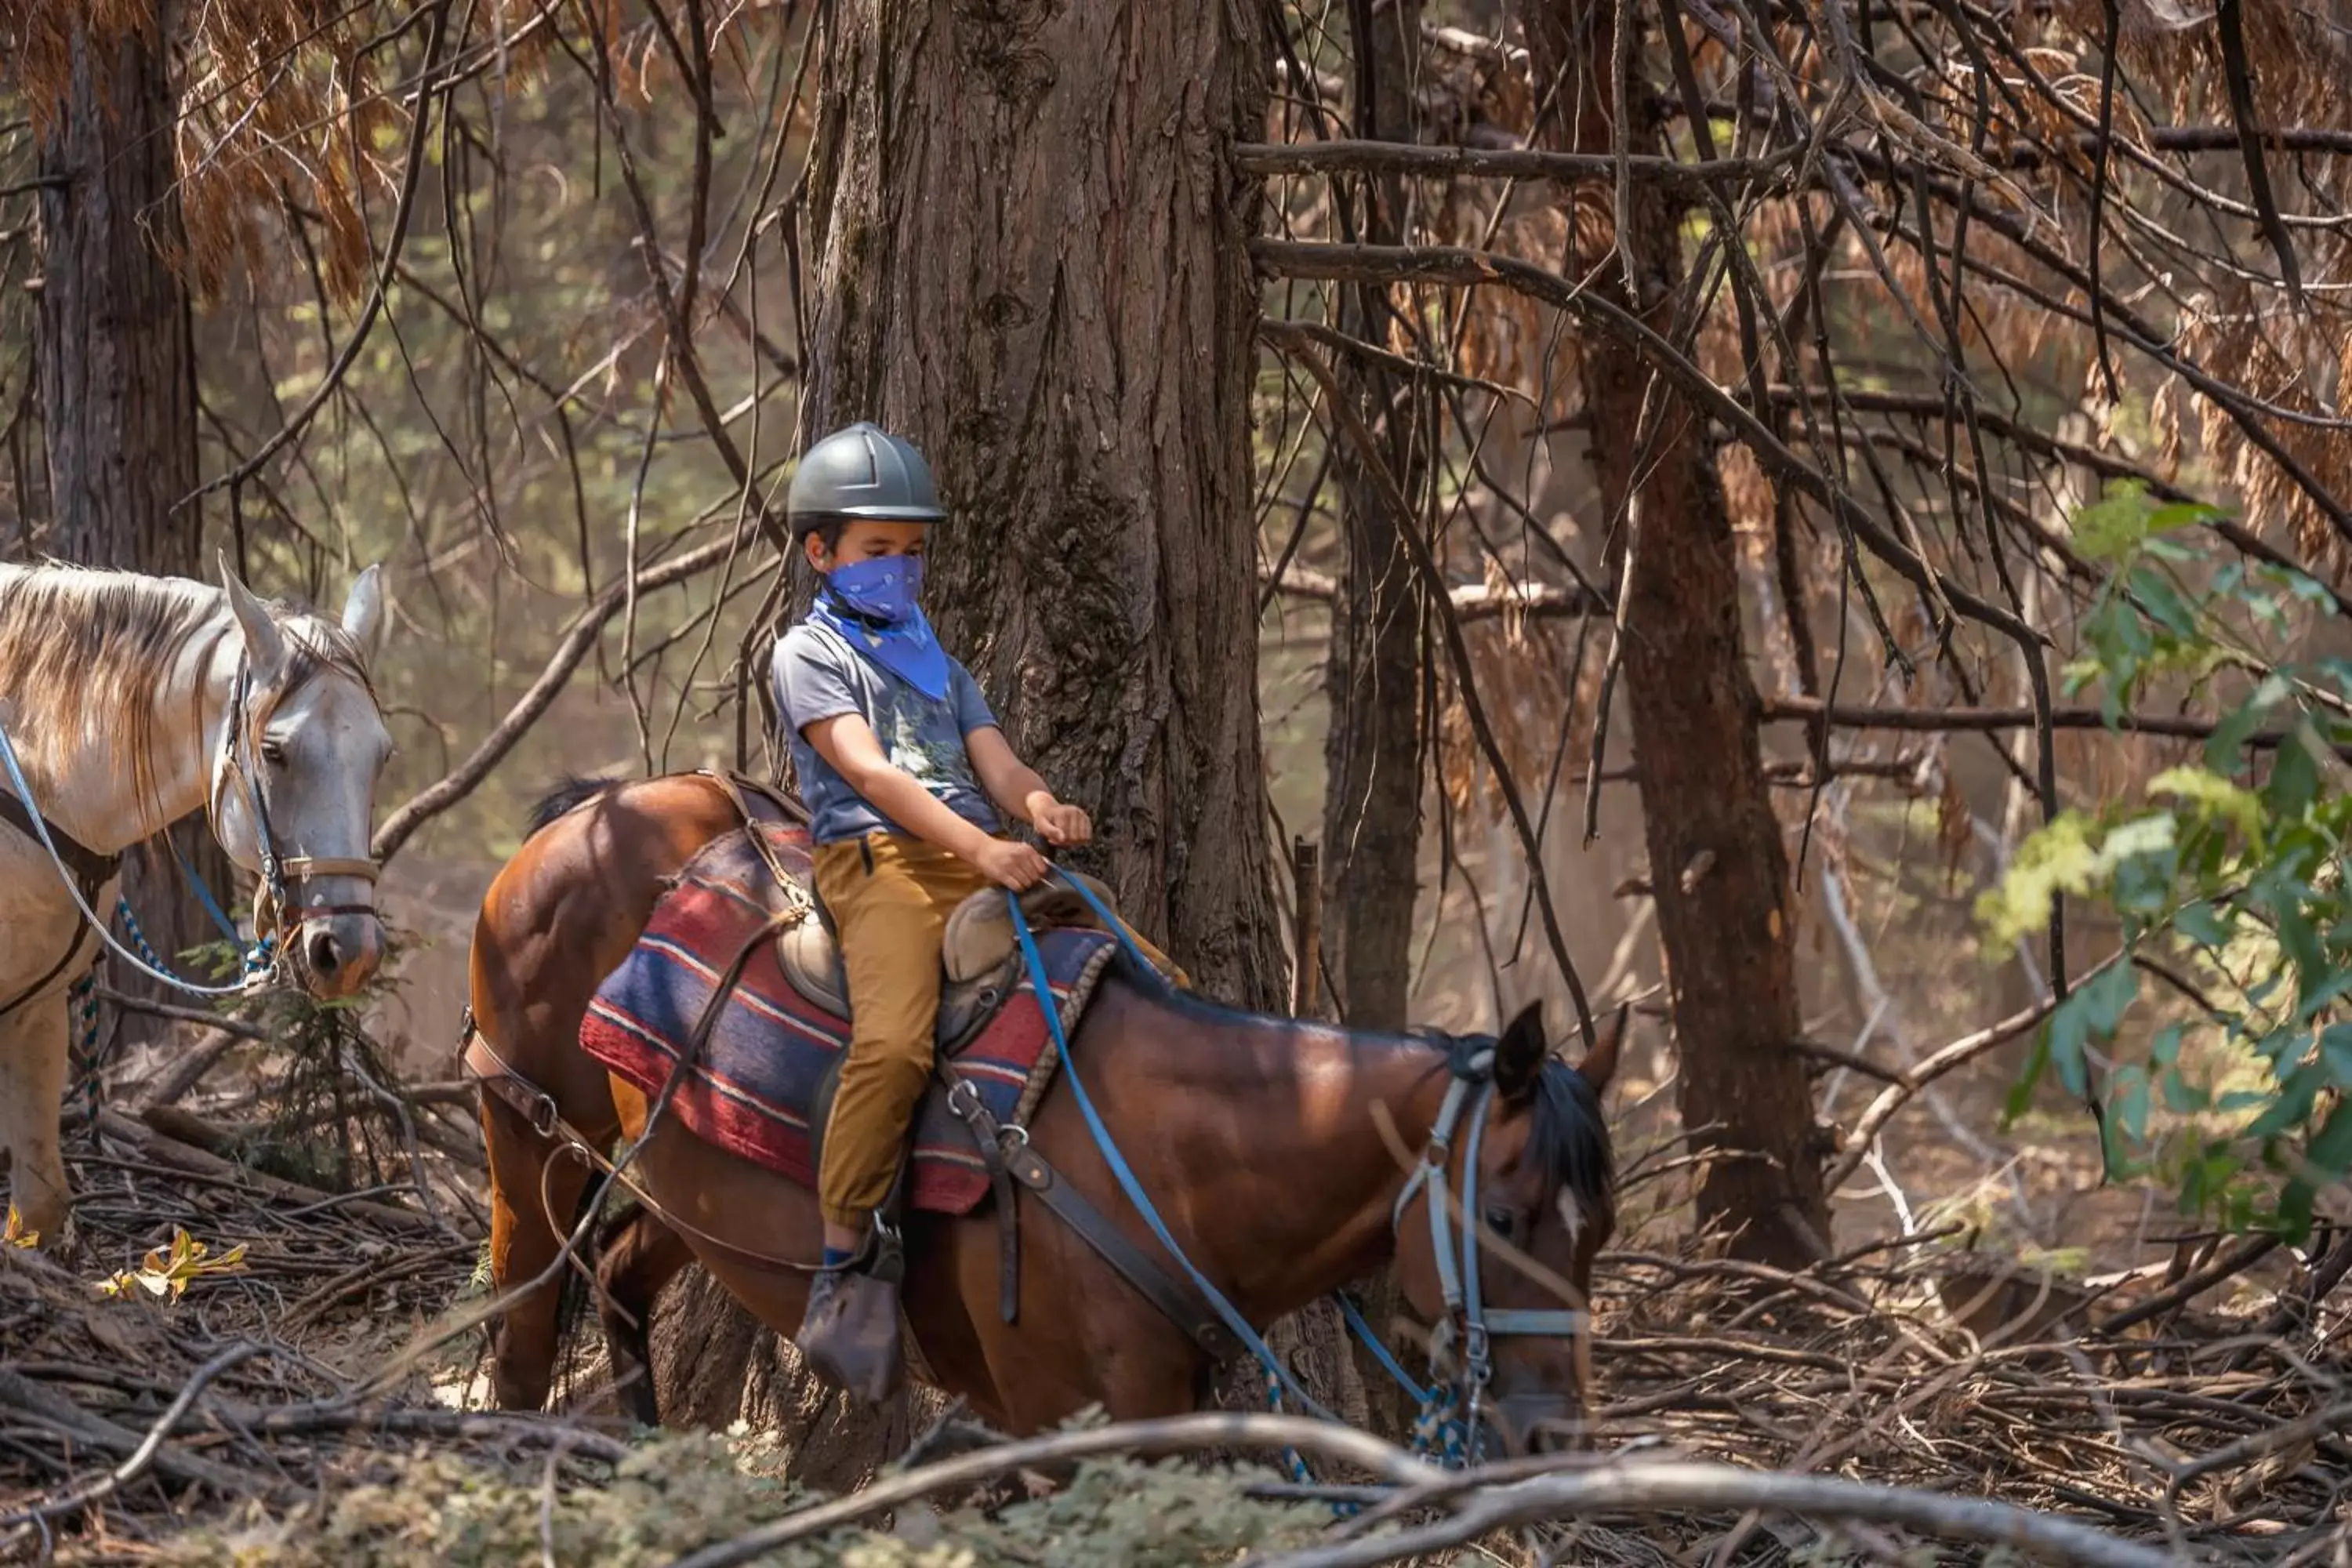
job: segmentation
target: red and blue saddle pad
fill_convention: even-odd
[[[785,872],[804,881],[812,861],[805,829],[763,825],[721,837],[696,854],[659,901],[630,956],[603,982],[583,1022],[580,1039],[585,1052],[650,1097],[660,1094],[727,966],[785,901],[749,832],[761,832]],[[748,959],[707,1039],[670,1100],[668,1110],[697,1136],[807,1186],[815,1183],[808,1111],[828,1067],[848,1044],[850,1025],[803,997],[784,976],[772,941],[761,941]],[[1023,972],[1012,994],[952,1060],[1000,1123],[1026,1123],[1050,1083],[1058,1062],[1030,982]],[[968,1214],[989,1194],[990,1183],[971,1132],[948,1109],[944,1087],[935,1081],[915,1118],[908,1202],[920,1211]],[[1071,1035],[1116,942],[1099,931],[1066,930],[1038,932],[1041,953],[1065,1029]]]

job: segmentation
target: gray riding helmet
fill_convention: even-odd
[[[928,463],[911,443],[863,420],[820,438],[803,453],[790,486],[786,506],[795,537],[826,521],[843,519],[933,522],[944,519]]]

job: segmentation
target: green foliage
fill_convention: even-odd
[[[2216,558],[2183,528],[2215,515],[2206,507],[2157,503],[2135,487],[2118,486],[2077,519],[2076,547],[2110,572],[2085,620],[2081,656],[2066,668],[2069,693],[2095,687],[2111,725],[2161,676],[2180,681],[2223,713],[2199,764],[2171,768],[2149,782],[2146,800],[2065,813],[2023,844],[2002,882],[1978,900],[1986,938],[2001,949],[2046,923],[2053,894],[2101,903],[2120,921],[2126,955],[2078,986],[2045,1023],[2007,1109],[2013,1122],[2047,1077],[2103,1106],[2109,1175],[2155,1178],[2175,1188],[2183,1212],[2299,1237],[2309,1231],[2316,1193],[2352,1171],[2352,1018],[2338,1022],[2352,987],[2352,898],[2342,862],[2352,803],[2336,746],[2351,734],[2352,664],[2325,657],[2294,666],[2274,654],[2302,620],[2335,613],[2331,596],[2302,575]]]
[[[488,1568],[544,1561],[600,1568],[650,1568],[814,1501],[779,1476],[779,1455],[760,1443],[689,1433],[653,1437],[601,1485],[565,1477],[551,1494],[539,1462],[507,1471],[446,1451],[394,1458],[379,1478],[280,1521],[263,1518],[185,1533],[164,1549],[163,1563],[249,1568],[403,1568],[424,1561],[452,1568]],[[1326,1509],[1250,1500],[1247,1484],[1272,1475],[1111,1460],[1083,1465],[1071,1483],[1047,1497],[985,1514],[966,1508],[936,1517],[904,1510],[895,1532],[844,1528],[762,1556],[778,1568],[1032,1568],[1109,1563],[1159,1568],[1234,1560],[1245,1551],[1302,1543],[1330,1520]]]

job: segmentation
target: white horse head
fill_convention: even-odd
[[[339,624],[265,605],[222,558],[220,574],[242,640],[241,672],[221,724],[208,795],[213,829],[230,858],[262,879],[256,910],[257,931],[270,935],[273,923],[305,988],[319,998],[348,997],[371,979],[383,954],[384,932],[373,903],[377,868],[371,850],[373,794],[393,747],[367,673],[385,618],[378,566],[366,568],[351,589]]]

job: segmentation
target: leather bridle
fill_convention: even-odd
[[[260,883],[255,903],[256,939],[270,942],[282,955],[305,926],[316,921],[345,915],[376,915],[373,903],[339,903],[300,907],[292,902],[291,894],[308,880],[329,877],[352,878],[374,886],[382,870],[375,858],[280,854],[268,800],[267,773],[257,756],[259,739],[272,715],[292,690],[278,691],[264,709],[253,703],[250,656],[241,652],[206,806],[215,838],[221,836],[223,802],[233,783],[239,787],[254,824]],[[364,672],[343,660],[321,658],[323,666],[352,675],[374,701],[375,693]]]

